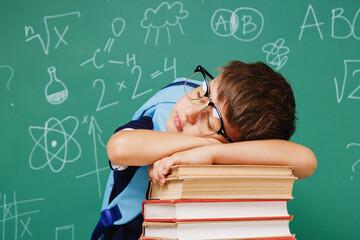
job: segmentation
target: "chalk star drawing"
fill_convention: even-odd
[[[46,121],[44,127],[40,126],[29,126],[29,132],[35,144],[30,154],[29,160],[29,164],[32,169],[37,170],[44,168],[48,165],[52,172],[57,173],[63,169],[66,163],[75,162],[81,155],[81,148],[78,142],[73,137],[78,127],[78,118],[71,116],[69,116],[60,121],[53,117]],[[72,127],[72,130],[68,133],[65,126],[69,128]]]
[[[183,10],[183,4],[180,2],[175,2],[170,5],[168,2],[162,2],[155,10],[150,8],[145,11],[144,16],[140,23],[141,27],[147,29],[147,33],[145,39],[145,46],[147,42],[151,31],[151,29],[156,29],[155,44],[156,46],[158,43],[158,41],[160,30],[161,29],[165,28],[167,33],[168,39],[168,43],[171,44],[170,27],[178,26],[182,34],[185,35],[182,29],[180,22],[181,19],[186,19],[189,14],[187,10]]]

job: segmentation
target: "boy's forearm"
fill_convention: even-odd
[[[120,131],[114,134],[110,139],[107,145],[107,150],[108,156],[111,162],[118,165],[139,166],[149,165],[158,160],[177,152],[183,151],[197,147],[204,146],[215,142],[216,140],[210,138],[198,137],[174,133],[170,133],[148,130],[132,130],[130,131]]]
[[[214,164],[226,164],[271,165],[283,165],[294,166],[293,174],[300,179],[310,176],[316,168],[317,164],[316,158],[311,150],[301,145],[283,140],[258,140],[260,141],[237,142],[237,143],[214,145],[209,147],[209,151],[211,151],[212,159]]]

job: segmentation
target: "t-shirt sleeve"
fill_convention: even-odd
[[[148,116],[144,116],[137,120],[133,120],[126,124],[117,128],[115,131],[115,133],[119,131],[126,130],[142,129],[151,130],[153,129],[153,125],[152,118]],[[115,171],[121,171],[127,168],[127,166],[116,165],[109,161],[110,168]]]

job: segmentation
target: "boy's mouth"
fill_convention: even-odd
[[[181,121],[177,112],[174,117],[174,123],[175,125],[178,130],[178,131],[182,132],[183,130],[182,126],[181,125]]]

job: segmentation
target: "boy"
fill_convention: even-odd
[[[114,185],[111,192],[110,201],[127,189],[136,181],[132,181],[144,167],[129,167],[125,169],[119,166],[143,166],[150,165],[149,176],[154,182],[165,183],[165,177],[171,165],[190,164],[256,164],[289,165],[294,166],[294,175],[300,179],[310,176],[316,168],[316,159],[312,151],[305,147],[288,141],[295,130],[295,100],[290,86],[282,76],[263,63],[248,64],[238,61],[233,61],[227,66],[219,69],[223,72],[215,79],[202,67],[198,66],[194,74],[184,82],[185,94],[173,106],[170,115],[166,120],[166,132],[156,131],[158,120],[147,116],[143,116],[119,129],[123,130],[129,127],[137,130],[129,131],[117,131],[110,139],[107,146],[108,155],[113,167],[130,172],[124,177],[118,178],[114,174]],[[105,235],[105,239],[136,239],[140,236],[142,217],[138,214],[119,226],[111,226]],[[202,76],[202,84],[196,87],[191,79],[195,76]],[[118,206],[123,212],[127,211],[123,204],[118,202]]]

